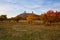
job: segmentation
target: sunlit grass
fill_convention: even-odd
[[[60,40],[60,25],[49,25],[51,26],[47,25],[38,23],[34,23],[30,24],[26,22],[27,23],[23,22],[19,22],[21,23],[0,23],[0,40]]]

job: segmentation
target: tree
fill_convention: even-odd
[[[19,22],[20,18],[21,17],[12,17],[9,19],[13,22]]]
[[[7,19],[7,15],[1,15],[0,17],[0,21],[6,20]]]
[[[44,23],[48,22],[47,21],[47,15],[45,14],[41,14],[40,16],[40,20]]]
[[[45,23],[49,23],[50,24],[56,21],[55,18],[56,20],[56,15],[54,11],[50,10],[48,11],[47,12],[47,13],[42,14],[40,17],[41,20]]]
[[[55,12],[56,16],[56,20],[55,18],[56,22],[60,22],[60,12],[57,11]]]
[[[30,23],[36,20],[37,18],[35,14],[31,14],[26,17],[28,18],[26,18],[29,23]]]
[[[50,24],[56,21],[56,15],[54,11],[50,10],[48,11],[46,12],[48,13],[46,13],[48,21]]]
[[[21,21],[22,17],[18,17],[20,16],[16,17],[13,19],[17,22],[19,22],[20,19]]]

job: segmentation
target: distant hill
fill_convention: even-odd
[[[26,11],[24,11],[24,12],[16,16],[17,17],[21,17],[22,19],[26,19],[27,16],[31,14],[33,14],[37,16],[39,15],[36,15],[36,14],[32,12],[33,13],[26,13]]]

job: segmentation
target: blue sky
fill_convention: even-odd
[[[60,11],[60,0],[0,0],[0,15],[3,14],[5,14],[9,16],[7,17],[12,17],[17,15],[25,11],[30,12],[34,11],[34,13],[39,14],[46,12],[48,10],[52,10],[56,11],[54,10]]]

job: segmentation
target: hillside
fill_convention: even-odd
[[[24,11],[25,12],[21,13],[15,17],[20,17],[24,19],[26,19],[27,16],[31,14],[33,14],[37,16],[38,16],[40,15],[36,15],[36,14],[32,12],[33,13],[28,13]]]

